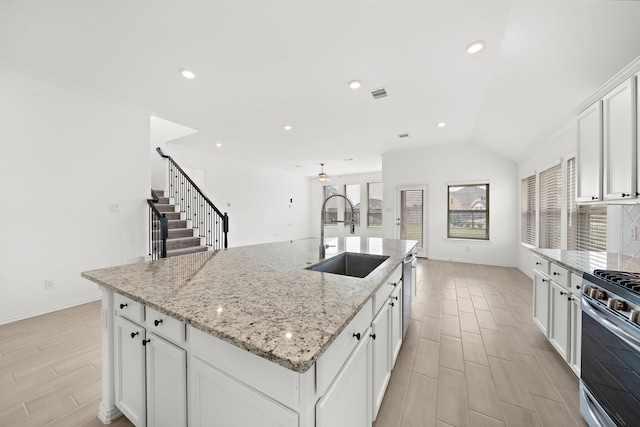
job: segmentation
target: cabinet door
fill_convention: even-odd
[[[372,350],[372,405],[373,403],[372,419],[375,420],[377,413],[382,402],[391,373],[391,338],[390,334],[391,320],[390,316],[391,312],[391,307],[389,303],[385,303],[377,314],[372,323],[372,329],[371,334],[372,340],[371,344]]]
[[[636,148],[635,113],[636,93],[635,76],[610,92],[603,99],[603,118],[604,172],[603,176],[604,194],[605,200],[627,200],[635,197],[636,187]]]
[[[316,427],[371,427],[371,412],[370,407],[371,397],[370,374],[371,370],[370,359],[370,330],[368,329],[356,347],[332,384],[316,405]]]
[[[393,368],[399,354],[402,343],[403,325],[403,316],[402,312],[403,302],[402,281],[401,281],[391,295],[390,305],[391,309],[391,368]]]
[[[580,303],[580,295],[572,295],[571,298],[570,311],[571,309],[570,318],[570,354],[569,365],[579,379],[580,378],[581,362],[581,331],[582,315]]]
[[[236,427],[256,426],[265,427],[298,427],[298,414],[284,406],[231,377],[195,356],[191,356],[189,371],[189,425],[193,427],[217,426]]]
[[[551,343],[565,360],[568,360],[569,339],[570,327],[569,321],[570,315],[570,302],[569,291],[555,282],[550,281],[550,304],[549,333],[548,338]]]
[[[151,427],[157,426],[180,427],[187,425],[186,393],[186,351],[151,333],[147,334],[146,351],[147,393],[147,424]]]
[[[146,426],[145,388],[145,348],[143,344],[145,338],[145,329],[119,316],[114,316],[114,373],[115,397],[116,405],[125,416],[136,426]]]
[[[533,320],[543,333],[544,335],[548,337],[549,312],[549,285],[550,281],[546,276],[534,271],[533,293],[534,291],[533,300]]]
[[[601,101],[598,101],[579,115],[577,121],[578,139],[577,162],[577,179],[576,198],[577,202],[593,202],[601,200],[602,196],[602,114]]]

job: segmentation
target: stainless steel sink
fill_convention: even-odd
[[[312,266],[306,268],[309,270],[361,278],[364,278],[386,260],[389,256],[374,255],[354,253],[345,252],[324,261],[319,264]]]

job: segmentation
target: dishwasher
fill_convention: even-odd
[[[409,320],[411,316],[413,289],[415,285],[416,273],[416,264],[417,260],[414,253],[408,253],[403,260],[402,280],[403,282],[402,317],[402,325],[403,331],[402,335],[404,341],[409,325]]]

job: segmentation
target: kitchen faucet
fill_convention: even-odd
[[[353,205],[349,198],[343,195],[334,193],[328,196],[325,200],[322,205],[321,216],[321,240],[319,250],[319,255],[320,259],[324,259],[326,254],[326,250],[329,246],[327,243],[325,246],[324,231],[324,224],[333,224],[342,222],[345,223],[350,223],[350,234],[355,234],[355,229],[354,210]],[[345,199],[348,203],[350,207],[351,211],[351,221],[342,221],[338,220],[332,221],[324,221],[325,210],[325,206],[328,200],[334,197],[341,197]]]

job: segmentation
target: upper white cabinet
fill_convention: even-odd
[[[577,159],[577,178],[576,199],[578,203],[585,203],[602,201],[602,114],[602,102],[598,101],[580,113],[577,119],[578,142]]]
[[[637,185],[636,101],[636,80],[635,75],[603,97],[603,134],[604,172],[603,176],[604,200],[629,200],[636,197]]]

